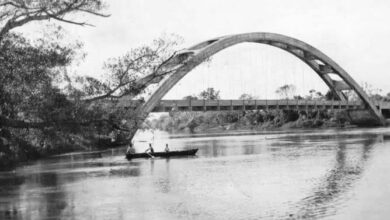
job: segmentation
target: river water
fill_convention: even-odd
[[[0,172],[0,219],[251,219],[390,219],[390,128],[371,129],[298,131],[290,132],[273,132],[258,134],[235,133],[221,134],[211,137],[206,135],[188,136],[171,136],[162,132],[151,135],[145,132],[138,135],[135,144],[138,151],[146,149],[148,142],[154,143],[156,152],[162,150],[164,144],[168,143],[171,149],[199,149],[196,157],[163,159],[135,159],[128,162],[124,157],[124,148],[97,152],[64,154],[17,167],[14,171]]]

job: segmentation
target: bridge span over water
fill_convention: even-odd
[[[156,88],[140,107],[137,110],[139,122],[145,121],[149,113],[153,111],[162,99],[171,89],[175,85],[186,75],[190,72],[197,66],[214,55],[223,50],[238,44],[245,43],[263,44],[278,48],[293,55],[301,61],[307,64],[313,71],[329,88],[342,102],[347,100],[345,92],[349,90],[354,91],[360,99],[364,107],[376,120],[381,125],[386,125],[387,123],[380,105],[375,104],[358,83],[337,63],[318,49],[304,42],[294,38],[280,34],[263,32],[253,32],[240,34],[223,36],[210,39],[175,53],[169,59],[162,63],[156,71],[138,80],[134,84],[135,88],[144,89],[153,84],[157,84]],[[120,104],[125,107],[128,106],[134,97],[130,96],[121,98]],[[135,123],[135,126],[140,123]]]
[[[262,110],[270,110],[274,109],[291,110],[304,110],[304,111],[325,109],[336,110],[349,109],[362,110],[366,110],[366,107],[362,101],[336,101],[314,100],[199,100],[189,99],[187,100],[160,100],[151,112],[189,111],[231,111]],[[376,108],[385,115],[390,111],[390,102],[374,101],[373,102]]]

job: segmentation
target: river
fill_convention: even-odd
[[[194,136],[178,135],[170,135],[160,132],[151,133],[145,132],[138,135],[135,142],[137,151],[143,151],[149,142],[153,143],[156,151],[161,151],[167,142],[171,149],[199,149],[196,157],[163,159],[135,159],[128,162],[124,157],[124,148],[103,151],[83,153],[79,152],[56,156],[22,165],[11,171],[0,172],[0,219],[203,219],[388,219],[390,212],[390,128],[374,128],[373,129],[327,130],[254,133],[236,132],[211,136],[206,134]]]

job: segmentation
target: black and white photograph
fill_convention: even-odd
[[[142,0],[0,0],[0,220],[153,220],[318,220],[390,220],[390,1],[381,0]]]

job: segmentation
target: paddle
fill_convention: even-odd
[[[151,153],[147,152],[144,152],[151,157],[153,160],[154,157]]]

